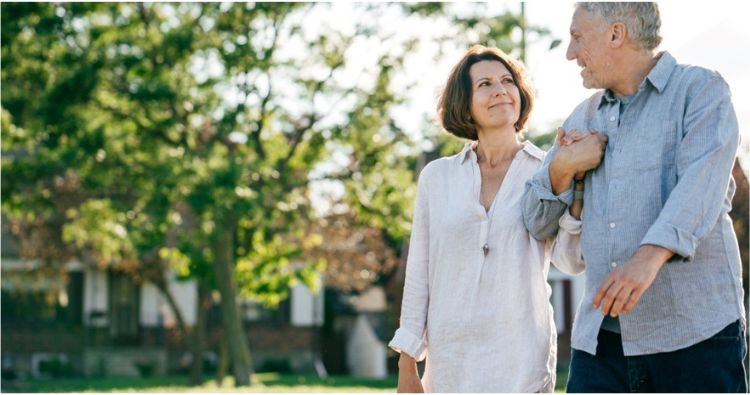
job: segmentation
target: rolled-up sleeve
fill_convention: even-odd
[[[696,248],[701,238],[708,234],[717,222],[726,196],[739,142],[739,134],[736,115],[731,102],[731,96],[728,86],[720,75],[716,74],[693,93],[685,111],[683,139],[677,148],[676,158],[677,182],[657,219],[649,229],[641,243],[660,246],[670,250],[676,254],[691,261],[694,256]]]
[[[585,270],[585,264],[582,255],[580,239],[582,224],[581,220],[576,219],[566,210],[559,220],[559,225],[560,229],[552,244],[551,261],[555,267],[564,273],[571,275],[579,274]]]
[[[428,276],[429,246],[429,196],[427,166],[419,177],[416,204],[414,212],[410,242],[407,260],[405,281],[400,320],[400,325],[388,346],[398,352],[404,352],[419,361],[425,359],[426,351],[425,331],[429,301]]]
[[[558,195],[553,194],[549,172],[549,165],[556,149],[554,148],[546,155],[544,163],[540,170],[527,182],[523,198],[523,218],[525,227],[535,239],[542,240],[554,237],[558,230],[558,223],[559,219],[573,200],[573,193],[572,186]]]

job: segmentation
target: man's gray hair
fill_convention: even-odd
[[[661,25],[660,13],[658,6],[655,2],[577,2],[574,7],[582,9],[594,15],[602,17],[610,24],[618,22],[624,23],[627,28],[628,33],[634,43],[642,49],[649,50],[653,50],[660,44],[662,39],[659,33]]]

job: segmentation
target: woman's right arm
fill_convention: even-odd
[[[426,352],[425,338],[427,314],[429,302],[428,281],[429,239],[429,194],[427,186],[428,181],[425,166],[419,178],[417,196],[412,225],[412,229],[408,254],[400,320],[400,326],[388,346],[401,353],[399,364],[399,377],[398,392],[423,392],[415,363],[425,358]]]
[[[424,391],[418,372],[416,360],[407,354],[402,352],[399,359],[398,364],[399,369],[397,391],[399,393],[423,393]]]
[[[574,199],[572,203],[559,220],[559,231],[553,242],[551,257],[552,263],[562,272],[573,275],[581,273],[585,270],[585,263],[581,254],[580,236],[582,225],[581,219],[583,204],[583,193],[584,183],[582,178],[585,174],[576,176],[574,191]]]
[[[553,242],[551,256],[551,261],[555,267],[564,273],[571,275],[579,274],[585,270],[585,263],[582,256],[580,242],[581,220],[574,217],[571,211],[573,211],[573,205],[569,211],[567,209],[559,221],[560,228],[558,233]]]

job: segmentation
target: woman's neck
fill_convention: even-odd
[[[488,164],[492,167],[496,167],[504,162],[508,162],[512,160],[517,152],[522,148],[522,145],[518,142],[515,129],[512,128],[508,130],[478,131],[478,141],[474,148],[478,158],[479,163]]]

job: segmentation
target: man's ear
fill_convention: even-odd
[[[610,47],[615,48],[621,47],[625,42],[628,35],[628,31],[626,25],[620,22],[616,22],[611,25],[609,31],[609,43]]]

